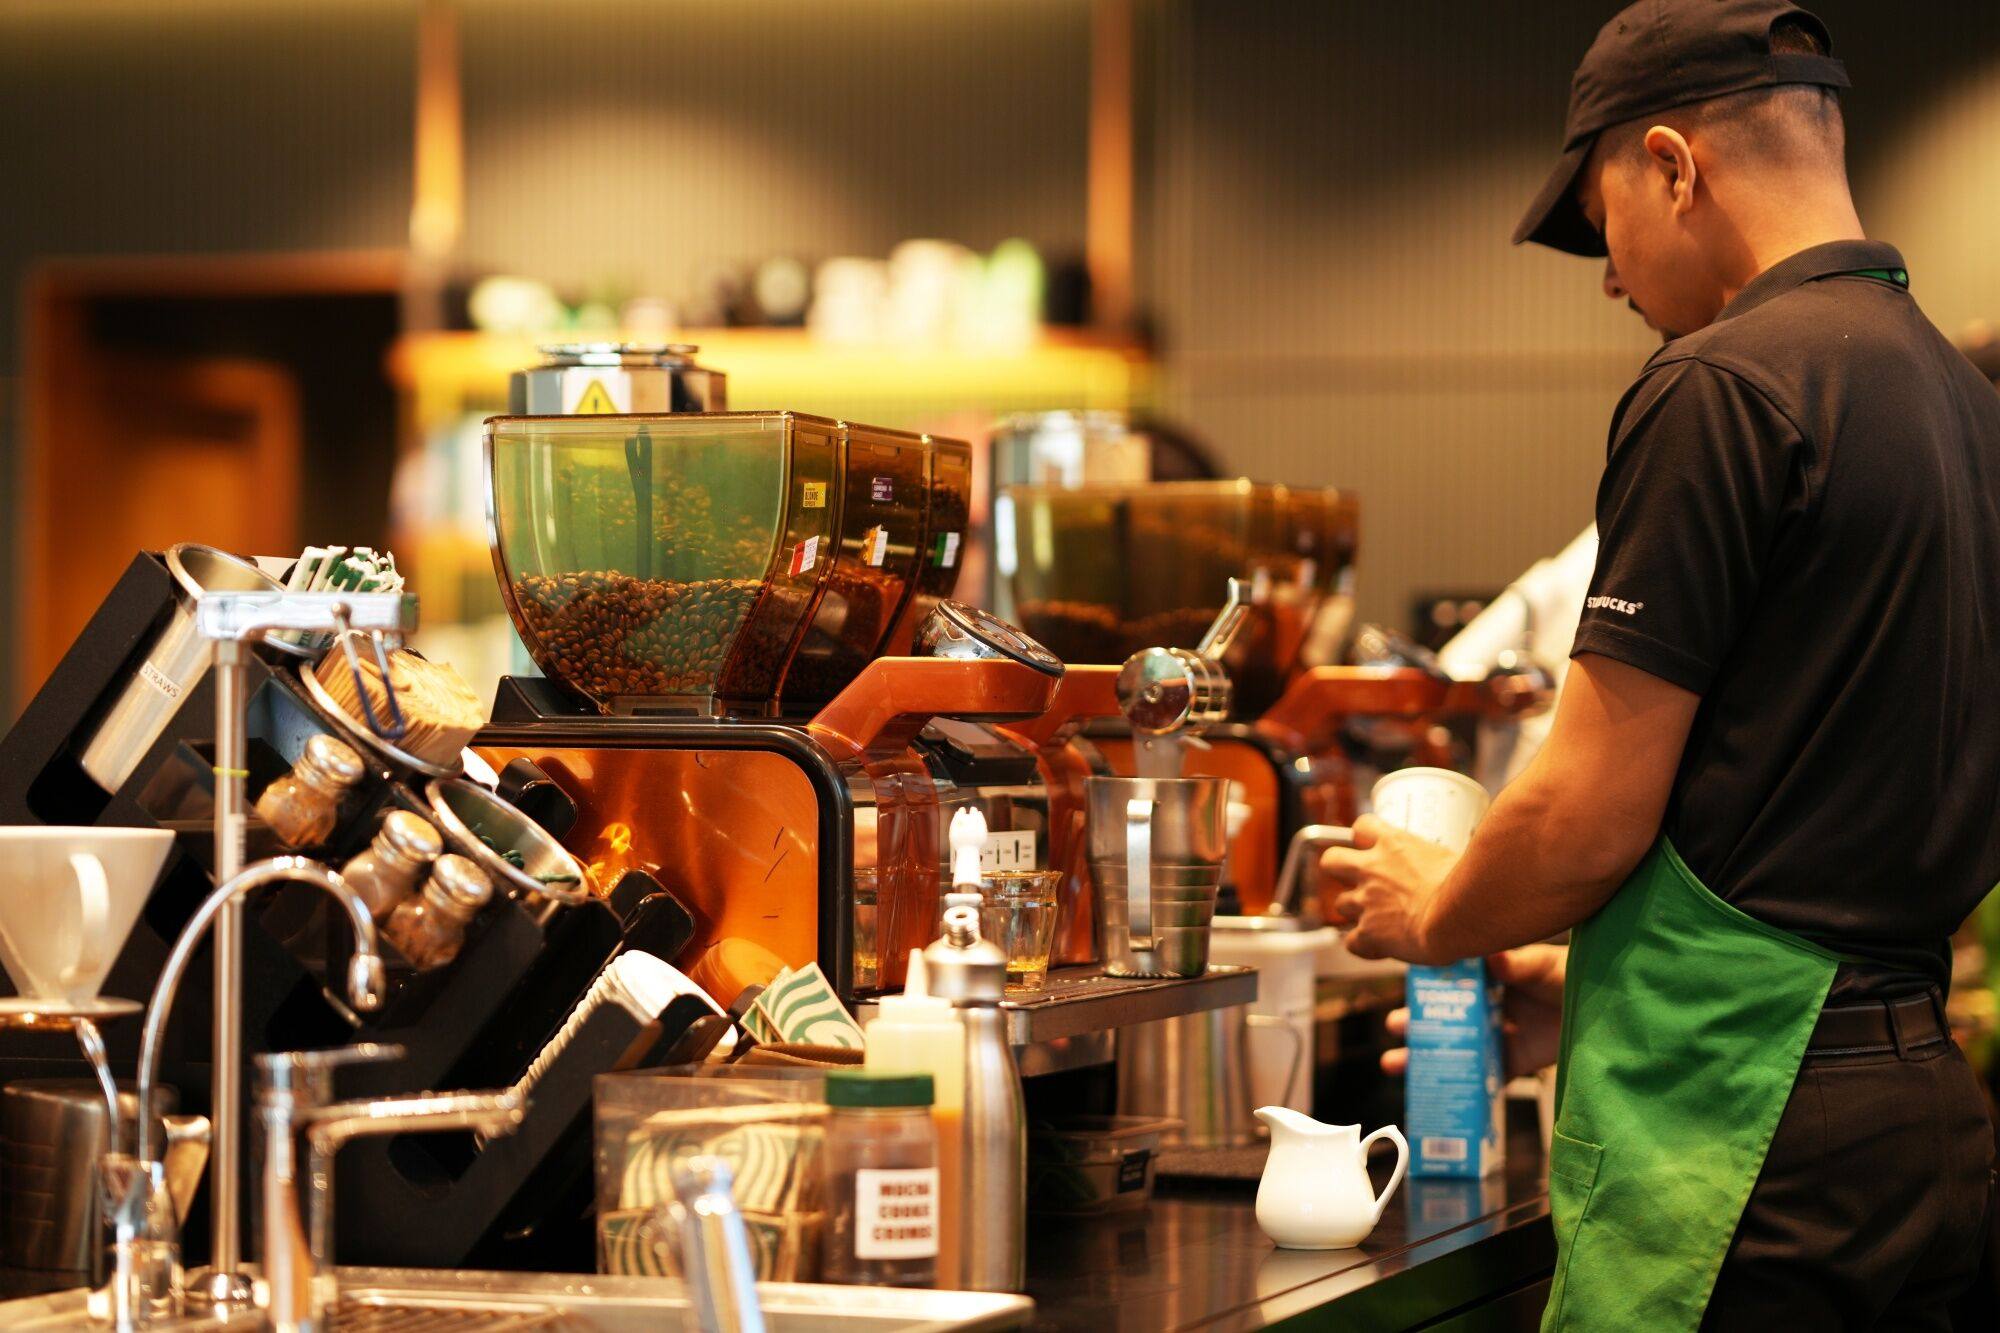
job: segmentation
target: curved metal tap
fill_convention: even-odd
[[[138,1060],[138,1105],[149,1106],[157,1080],[161,1040],[180,983],[207,927],[228,904],[260,888],[279,883],[306,883],[319,887],[338,901],[350,917],[355,947],[347,979],[350,999],[358,1011],[371,1011],[380,1006],[386,987],[386,974],[377,946],[375,922],[368,907],[337,873],[317,861],[298,856],[279,856],[249,865],[214,889],[188,920],[161,971],[148,1006]],[[218,1014],[237,1026],[241,1020],[240,976],[229,976],[213,998]],[[221,1161],[219,1152],[211,1177],[219,1193],[226,1186],[233,1196],[239,1163]],[[143,1162],[155,1157],[151,1117],[139,1117],[137,1156]],[[236,1105],[218,1100],[211,1110],[215,1121],[236,1116]]]

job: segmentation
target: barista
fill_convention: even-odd
[[[1356,827],[1362,849],[1326,855],[1354,952],[1433,964],[1513,948],[1571,929],[1550,1197],[1559,1253],[1544,1328],[1937,1327],[1975,1267],[1991,1191],[1992,1138],[1981,1093],[1942,1020],[1950,935],[2000,875],[2000,398],[1918,310],[1897,251],[1865,238],[1846,185],[1838,90],[1848,79],[1818,18],[1776,0],[1647,0],[1604,26],[1573,79],[1564,156],[1515,237],[1607,260],[1603,283],[1667,339],[1615,411],[1596,511],[1602,544],[1555,723],[1542,753],[1499,797],[1462,858],[1366,819]],[[1501,965],[1524,981],[1561,958],[1537,951]]]

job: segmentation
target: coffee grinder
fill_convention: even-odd
[[[563,841],[606,884],[628,869],[645,869],[693,912],[695,937],[677,961],[692,969],[715,947],[740,940],[788,968],[817,963],[842,998],[901,986],[908,952],[935,936],[946,821],[957,807],[977,803],[989,822],[988,862],[1011,869],[1038,866],[1048,846],[1048,795],[1032,750],[991,725],[1041,716],[1063,677],[1063,664],[1029,637],[982,612],[947,602],[967,533],[971,451],[963,442],[784,412],[493,418],[484,438],[495,569],[512,619],[542,676],[505,678],[476,749],[524,801],[547,789],[575,808]]]

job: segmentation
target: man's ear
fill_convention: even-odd
[[[1648,161],[1670,193],[1675,214],[1685,214],[1693,205],[1697,172],[1694,156],[1686,138],[1678,131],[1665,125],[1654,125],[1645,132],[1643,143]]]

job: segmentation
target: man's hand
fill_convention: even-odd
[[[1440,963],[1492,954],[1551,938],[1599,911],[1654,843],[1687,735],[1700,701],[1699,695],[1600,654],[1585,652],[1571,663],[1548,740],[1524,772],[1501,791],[1459,858],[1363,820],[1365,850],[1328,853],[1323,864],[1352,891],[1341,896],[1337,916],[1356,927],[1348,943],[1362,957],[1392,956],[1418,963]]]
[[[1369,816],[1355,821],[1353,848],[1336,848],[1325,852],[1320,863],[1328,879],[1348,887],[1335,901],[1330,922],[1347,932],[1344,942],[1348,950],[1360,958],[1394,958],[1417,964],[1447,963],[1455,960],[1435,955],[1425,938],[1424,922],[1431,900],[1457,860],[1456,853]]]
[[[1567,956],[1567,946],[1533,945],[1490,956],[1487,960],[1493,976],[1505,985],[1504,1026],[1507,1042],[1507,1064],[1509,1076],[1529,1075],[1556,1062],[1560,1044],[1560,1021]],[[1380,1063],[1385,1072],[1399,1076],[1407,1070],[1408,1050],[1400,1046],[1383,1052]],[[1388,1016],[1389,1031],[1400,1036],[1407,1033],[1409,1011],[1399,1008]]]

